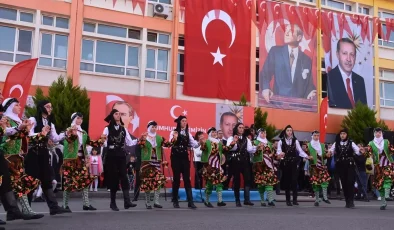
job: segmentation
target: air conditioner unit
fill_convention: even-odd
[[[169,15],[170,11],[170,7],[159,3],[155,4],[154,3],[153,16],[159,16],[165,18],[166,20]]]

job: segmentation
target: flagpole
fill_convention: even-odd
[[[380,82],[379,59],[379,55],[377,55],[379,52],[378,37],[378,33],[375,34],[372,34],[372,36],[370,36],[374,38],[374,64],[374,73],[375,79],[374,77],[375,89],[375,104],[376,118],[380,120],[380,88],[379,86]],[[378,7],[376,7],[376,0],[373,1],[374,4],[373,13],[373,17],[378,17]],[[374,23],[373,19],[371,23]]]
[[[321,13],[319,15],[318,21],[317,36],[317,76],[316,81],[317,87],[317,92],[318,112],[320,116],[320,110],[322,98],[322,71],[321,66],[322,52],[322,48],[321,43],[322,45],[321,26]],[[317,0],[317,7],[320,11],[321,12],[321,0]]]

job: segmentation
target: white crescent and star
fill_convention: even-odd
[[[325,128],[327,128],[327,120],[328,114],[325,114],[324,116],[324,120]]]
[[[175,106],[172,106],[170,110],[170,114],[172,118],[176,119],[179,117],[174,114],[175,109],[179,108],[183,108],[182,107],[178,105],[173,105]],[[187,111],[185,110],[183,110],[182,115],[185,116],[187,115]]]
[[[223,21],[228,27],[230,29],[231,33],[231,42],[229,46],[229,48],[232,46],[235,40],[236,36],[236,30],[235,25],[232,19],[229,14],[224,11],[220,10],[211,10],[203,17],[201,28],[203,37],[206,44],[208,45],[208,42],[206,36],[206,31],[208,26],[212,21],[217,20]],[[214,58],[214,60],[213,64],[220,63],[223,67],[223,63],[222,59],[227,55],[220,53],[220,49],[218,46],[216,53],[211,53],[211,54]]]
[[[19,84],[15,85],[10,88],[9,96],[11,96],[12,92],[16,89],[19,89],[20,93],[20,96],[17,98],[21,98],[24,92],[23,87]]]

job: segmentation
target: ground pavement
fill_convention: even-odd
[[[284,197],[278,196],[277,206],[272,208],[261,207],[257,201],[253,207],[236,208],[233,202],[229,203],[226,207],[216,207],[211,209],[204,207],[202,203],[197,203],[198,210],[189,210],[186,203],[182,201],[180,209],[174,209],[169,201],[160,200],[164,209],[146,210],[143,200],[137,201],[138,207],[127,210],[123,210],[123,201],[119,198],[117,202],[121,212],[114,212],[109,209],[109,199],[101,198],[95,198],[91,200],[92,205],[99,209],[98,211],[82,211],[82,200],[74,197],[70,201],[70,207],[74,213],[50,217],[46,203],[33,203],[33,209],[38,212],[46,214],[42,220],[8,222],[5,226],[7,230],[109,230],[142,229],[151,230],[155,229],[162,230],[203,230],[208,229],[221,230],[240,229],[244,230],[281,229],[303,230],[307,229],[338,230],[359,230],[392,229],[394,225],[394,202],[390,202],[387,211],[379,211],[380,202],[376,201],[366,202],[356,202],[356,209],[345,209],[343,201],[333,200],[331,205],[321,203],[319,207],[314,207],[311,199],[304,197],[299,207],[287,207],[282,201]],[[5,219],[5,214],[1,207],[0,219]]]

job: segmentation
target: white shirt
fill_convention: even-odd
[[[189,131],[189,147],[191,147],[195,148],[199,147],[199,143],[195,140],[194,139],[192,136],[192,135]],[[169,139],[170,142],[173,139],[174,135],[174,131],[171,131]],[[178,134],[178,138],[180,134],[181,135],[179,132]]]
[[[201,160],[202,153],[201,146],[200,146],[196,148],[193,148],[194,157],[194,161],[196,162],[200,162]]]
[[[256,151],[257,147],[255,145],[254,147],[252,143],[247,137],[247,152],[250,154],[254,154]],[[233,136],[232,136],[227,139],[227,146],[230,146],[231,142],[233,142],[234,139]],[[233,151],[237,150],[237,144],[235,144],[233,148],[230,150]],[[241,137],[238,138],[242,139]]]
[[[297,139],[295,143],[296,145],[296,149],[298,152],[300,157],[305,158],[309,157],[308,156],[302,149],[300,145],[298,140]],[[277,151],[277,155],[280,155],[282,152],[282,148],[281,150],[282,144],[282,140],[279,140],[278,145]],[[285,139],[287,144],[287,145],[291,145],[292,143],[292,139]]]
[[[350,80],[350,87],[352,91],[353,97],[354,99],[354,92],[352,82],[352,72],[349,76],[341,69],[342,68],[338,65],[340,72],[341,73],[344,84],[346,90],[347,92],[347,84],[346,79],[349,78]]]
[[[126,146],[133,146],[137,144],[138,143],[138,139],[132,140],[128,131],[127,130],[126,128],[125,131],[126,135],[125,138],[125,142]],[[105,127],[104,131],[103,132],[104,135],[108,136],[109,132],[108,127]],[[104,147],[107,147],[107,141],[104,142]],[[120,126],[118,125],[119,126],[115,126],[115,129],[118,130]]]
[[[58,135],[56,131],[55,125],[52,122],[51,126],[49,138],[54,142],[56,143],[61,141],[65,139],[65,133],[63,133],[63,132]],[[34,136],[38,134],[39,133],[34,133],[34,130],[36,126],[36,122],[37,124],[35,117],[30,117],[29,119],[31,122],[32,123],[32,127],[30,131],[29,136]],[[47,120],[43,118],[43,124],[44,126],[48,125],[48,124]],[[40,131],[41,133],[41,130]]]
[[[355,153],[355,154],[360,155],[359,148],[353,141],[352,144],[352,148]],[[333,156],[335,153],[335,147],[336,143],[333,143],[333,144],[329,151],[332,152]],[[342,145],[346,145],[347,144],[347,140],[346,142],[342,142],[341,140],[340,144]]]
[[[291,51],[293,51],[294,59],[293,64],[292,62],[292,66],[290,66],[291,72],[291,77],[293,83],[294,81],[294,77],[296,68],[296,64],[298,59],[298,51],[299,51],[298,47],[296,48],[292,48],[289,46],[288,45],[289,59],[290,60]]]

